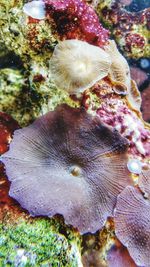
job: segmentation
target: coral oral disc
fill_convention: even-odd
[[[72,175],[77,177],[80,176],[81,172],[81,168],[77,166],[73,166],[70,168],[70,172]]]

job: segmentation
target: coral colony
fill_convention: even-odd
[[[61,42],[56,46],[52,57],[50,61],[50,67],[52,74],[52,76],[57,86],[67,91],[71,94],[79,92],[79,93],[84,91],[92,86],[99,80],[107,76],[110,68],[111,62],[110,56],[102,49],[98,47],[91,45],[86,42],[81,41],[77,40],[68,40]],[[93,55],[91,58],[91,54]]]
[[[128,261],[133,266],[139,266],[150,267],[150,168],[149,164],[150,156],[150,136],[149,125],[144,122],[140,113],[141,97],[135,82],[131,79],[129,66],[126,60],[119,52],[115,42],[108,38],[108,31],[101,26],[97,15],[90,5],[81,0],[47,0],[43,1],[34,1],[27,3],[23,6],[23,11],[26,15],[39,20],[46,19],[48,23],[52,23],[58,35],[58,42],[49,61],[48,73],[56,86],[70,95],[75,94],[80,107],[71,107],[66,104],[62,104],[38,118],[31,124],[19,130],[17,123],[8,151],[0,149],[2,153],[1,160],[5,166],[8,179],[10,183],[9,195],[14,199],[33,217],[42,216],[51,218],[55,215],[62,215],[66,224],[75,228],[81,234],[94,233],[103,228],[111,217],[114,224],[113,229],[122,249],[112,247],[109,251],[107,260],[110,267],[114,266],[125,267]]]

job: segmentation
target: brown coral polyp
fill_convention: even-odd
[[[94,232],[103,227],[108,216],[112,216],[116,201],[117,196],[127,185],[132,183],[126,166],[127,162],[127,154],[128,142],[118,132],[107,127],[101,122],[98,116],[94,117],[87,114],[85,110],[72,108],[66,105],[61,105],[54,111],[50,112],[36,120],[33,124],[25,128],[15,131],[14,138],[10,145],[10,150],[2,156],[2,161],[5,163],[7,175],[11,182],[10,191],[10,196],[17,200],[23,208],[29,211],[30,215],[37,216],[39,215],[51,217],[56,214],[63,215],[66,223],[75,226],[81,233]]]

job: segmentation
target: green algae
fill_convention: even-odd
[[[33,81],[34,71],[30,74],[30,78],[25,72],[13,69],[7,69],[1,69],[0,72],[1,79],[0,80],[0,110],[10,115],[17,120],[21,127],[27,125],[39,116],[44,114],[49,111],[54,109],[57,105],[63,103],[67,103],[72,106],[77,106],[70,98],[68,94],[59,89],[52,83],[50,79],[45,80],[47,81],[39,82]]]
[[[60,233],[60,226],[55,220],[41,219],[37,219],[27,222],[22,219],[12,224],[0,224],[0,267],[15,266],[21,267],[26,266],[26,267],[35,266],[41,266],[46,267],[50,266],[55,267],[74,267],[81,266],[80,251],[80,241],[76,234],[70,231],[66,232],[66,236]]]
[[[67,93],[56,87],[51,79],[49,68],[49,61],[55,46],[58,42],[54,34],[48,21],[44,20],[30,23],[28,17],[23,12],[23,1],[6,1],[0,0],[1,7],[0,14],[0,59],[2,63],[0,73],[1,78],[0,85],[0,110],[9,114],[15,119],[16,119],[21,126],[26,126],[38,117],[55,108],[59,104],[66,103],[72,106],[77,106],[77,104],[71,99]],[[15,65],[10,68],[6,66],[3,62],[6,61],[7,55],[11,57],[12,54],[17,57],[22,66],[17,69]],[[12,76],[16,78],[12,82]],[[4,49],[6,52],[6,59],[5,56]]]
[[[19,70],[7,69],[2,69],[0,72],[1,79],[0,80],[0,110],[9,114],[15,119],[19,122],[20,125],[24,125],[30,121],[32,121],[38,114],[40,110],[40,106],[38,102],[39,102],[40,96],[33,88],[28,88],[28,84],[26,84],[26,82],[22,74]]]
[[[39,60],[42,56],[42,61],[47,57],[49,58],[52,51],[57,42],[57,41],[52,32],[51,28],[49,24],[46,20],[42,20],[38,22],[34,22],[30,23],[28,17],[23,11],[23,1],[4,1],[0,0],[1,7],[0,12],[0,46],[4,45],[11,51],[15,53],[20,56],[25,65],[30,65],[30,58]]]

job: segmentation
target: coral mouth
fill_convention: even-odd
[[[79,177],[81,174],[81,168],[79,166],[75,165],[74,165],[72,166],[71,166],[69,171],[71,172],[69,173],[76,177]]]

